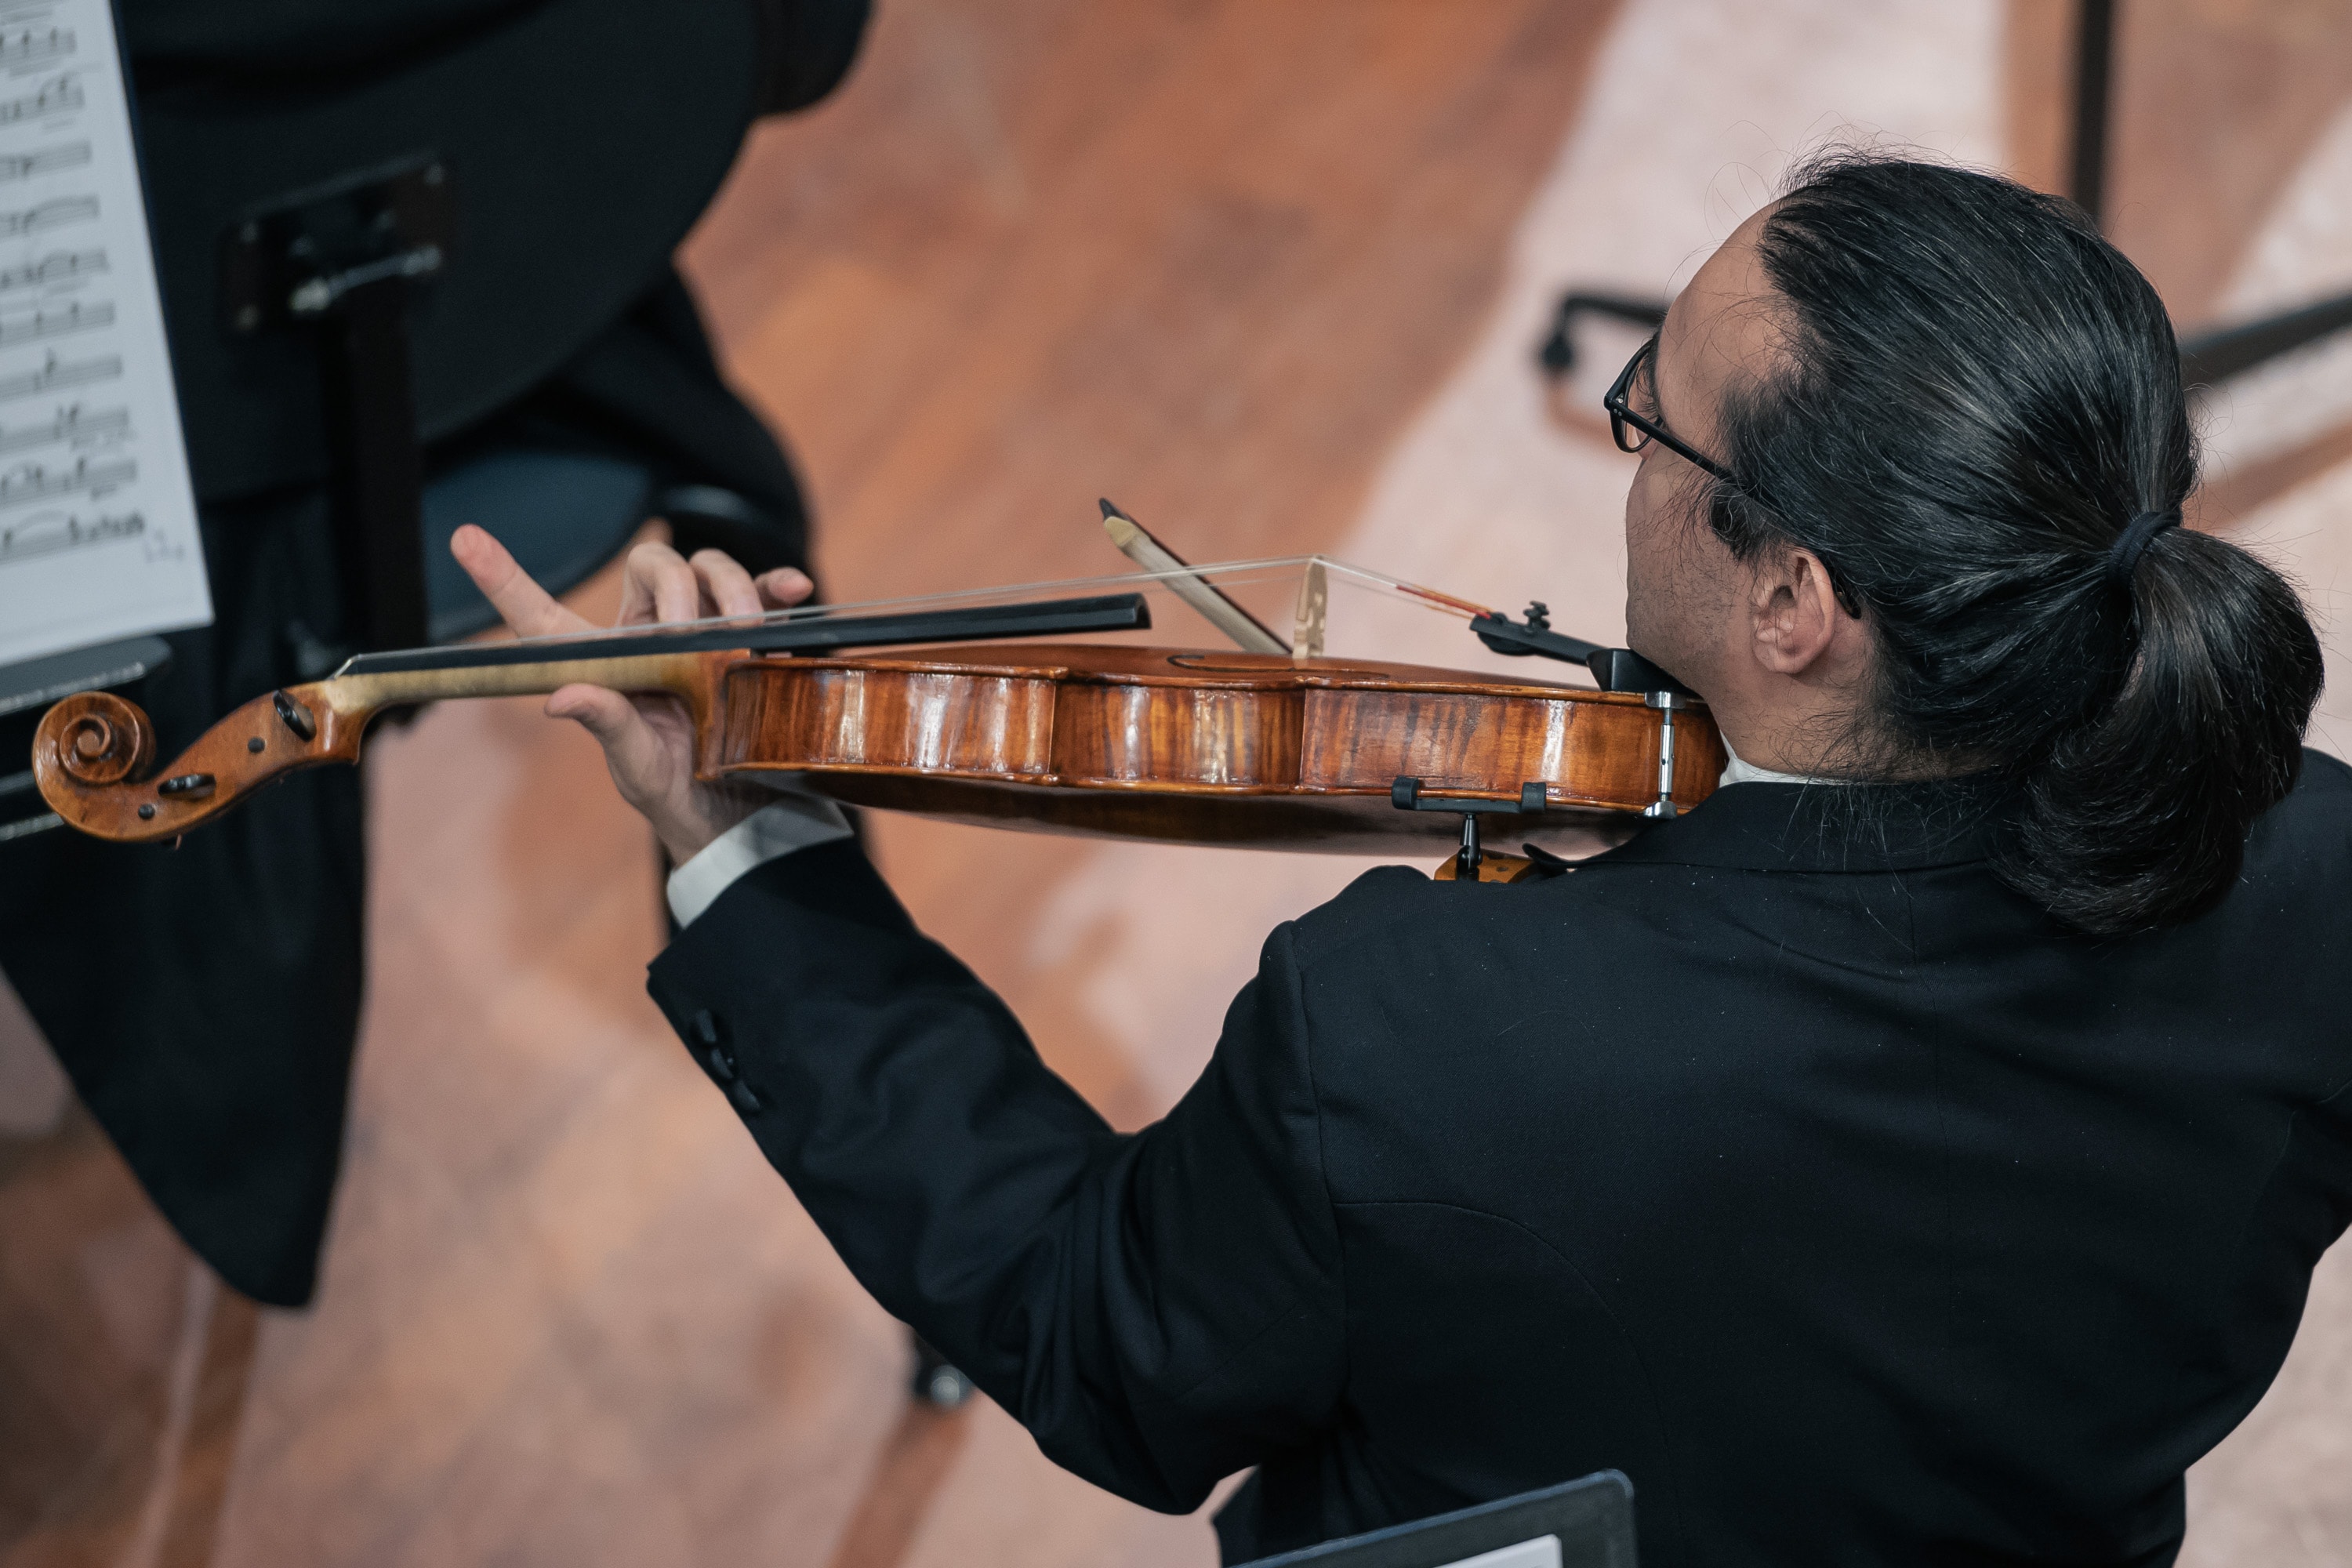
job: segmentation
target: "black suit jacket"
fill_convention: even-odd
[[[187,1245],[238,1290],[271,1305],[301,1306],[312,1297],[342,1143],[345,1101],[363,983],[365,879],[360,773],[340,767],[297,773],[169,854],[58,831],[0,845],[0,962],[90,1110]],[[236,159],[158,158],[153,128],[203,118],[226,137],[247,118],[310,112],[439,58],[452,58],[546,7],[512,0],[124,0],[121,20],[137,81],[165,299],[177,353],[192,336],[226,339],[215,280],[222,234],[163,217],[204,212],[223,191],[277,195]],[[770,528],[678,527],[681,546],[719,543],[756,567],[805,563],[805,514],[790,463],[773,437],[724,383],[685,286],[665,268],[617,321],[570,309],[583,347],[519,398],[425,449],[428,476],[497,449],[589,451],[644,463],[658,486],[698,484],[730,489],[768,516]],[[254,490],[250,473],[272,466],[201,415],[204,393],[179,361],[215,624],[172,636],[173,665],[125,692],[155,720],[165,760],[254,694],[321,676],[352,649],[327,489],[310,481]],[[755,0],[765,42],[761,112],[796,108],[824,95],[846,70],[865,21],[866,0]],[[472,136],[528,142],[528,126],[455,114],[432,145],[457,157],[462,212]],[[239,371],[240,396],[263,385],[315,407],[318,374],[307,343],[288,338],[291,381]],[[26,767],[38,707],[0,719],[0,775]],[[384,153],[321,142],[302,155],[320,163],[299,184]],[[509,279],[514,292],[548,298],[543,268]],[[599,208],[625,229],[662,218]],[[474,403],[480,388],[443,384],[442,393]],[[565,81],[570,60],[550,58],[543,74]],[[548,183],[548,203],[574,187]]]
[[[2313,1266],[2352,1209],[2352,771],[2314,754],[2296,793],[2256,827],[2242,883],[2213,914],[2178,931],[2102,943],[2067,938],[1991,873],[2000,807],[1962,788],[1739,786],[1571,873],[1530,886],[1461,885],[1385,868],[1271,936],[1202,1078],[1161,1123],[1119,1136],[1040,1063],[1014,1018],[953,957],[922,937],[847,843],[774,860],[732,887],[653,965],[653,993],[859,1279],[1024,1423],[1057,1462],[1148,1507],[1192,1509],[1224,1474],[1259,1467],[1218,1523],[1229,1560],[1417,1517],[1614,1466],[1635,1482],[1645,1563],[2168,1563],[2182,1537],[2182,1472],[2253,1405],[2288,1350]]]

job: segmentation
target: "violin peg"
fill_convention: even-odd
[[[87,692],[67,698],[48,710],[36,733],[32,757],[36,783],[47,805],[70,826],[99,837],[122,842],[174,842],[184,833],[290,769],[324,763],[355,761],[364,714],[343,723],[313,687],[277,692],[247,703],[220,721],[155,779],[155,737],[152,721],[137,706],[110,692]],[[317,713],[327,716],[322,734]]]

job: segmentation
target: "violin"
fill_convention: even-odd
[[[1696,700],[1637,658],[1553,634],[1536,605],[1526,621],[1317,556],[1232,567],[1186,567],[1087,584],[1125,590],[1043,600],[972,595],[883,606],[878,614],[803,607],[766,616],[357,656],[328,679],[268,692],[236,710],[160,770],[152,725],[135,705],[110,692],[79,693],[53,705],[37,729],[32,764],[43,798],[73,828],[120,843],[174,840],[297,768],[357,763],[369,722],[385,710],[445,699],[548,693],[574,681],[679,698],[693,719],[698,777],[707,781],[785,772],[845,804],[1051,834],[1363,854],[1409,853],[1441,838],[1460,846],[1442,874],[1513,880],[1527,862],[1483,851],[1480,821],[1505,816],[1531,843],[1640,817],[1673,816],[1710,795],[1727,759],[1718,733]],[[1371,584],[1465,618],[1487,648],[1582,661],[1611,690],[1321,652],[1323,607],[1333,578]],[[1149,630],[1150,590],[1170,589],[1194,604],[1218,575],[1263,578],[1272,566],[1298,575],[1302,640],[1292,651],[1008,639]]]

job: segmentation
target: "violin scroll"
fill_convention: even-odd
[[[137,705],[108,692],[81,693],[53,705],[36,731],[32,759],[37,786],[50,807],[72,827],[120,843],[169,840],[217,815],[263,785],[299,767],[356,760],[365,715],[353,723],[336,712],[316,685],[281,690],[247,703],[210,729],[158,776],[153,723]]]
[[[57,766],[79,784],[102,787],[147,772],[154,760],[155,738],[149,718],[137,706],[109,692],[79,693],[57,704],[42,724],[36,755],[44,750],[54,730]]]

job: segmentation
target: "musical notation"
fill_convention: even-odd
[[[52,350],[39,368],[9,375],[0,374],[0,402],[111,379],[121,375],[123,363],[119,356],[102,355],[81,361],[64,361]]]
[[[0,68],[15,73],[73,55],[75,48],[75,35],[70,29],[56,26],[42,29],[27,26],[10,31],[0,28]]]
[[[55,198],[18,211],[0,213],[0,238],[22,238],[70,224],[95,220],[100,211],[95,196],[78,195]]]
[[[0,125],[11,125],[78,110],[84,107],[85,100],[77,73],[68,72],[52,79],[33,93],[0,101]]]
[[[112,0],[0,0],[0,665],[136,634],[205,624],[211,612],[133,138]]]
[[[86,166],[90,160],[90,145],[86,140],[0,157],[0,182],[30,178],[37,175]]]
[[[90,412],[78,403],[61,407],[47,423],[13,426],[0,426],[0,456],[57,445],[77,445],[120,441],[130,435],[129,410],[123,406]]]
[[[53,251],[37,262],[13,267],[0,267],[0,291],[30,288],[56,288],[108,271],[108,259],[103,248],[76,252]]]
[[[97,500],[131,481],[138,472],[135,458],[80,458],[63,468],[51,468],[38,462],[22,463],[0,475],[0,509],[22,505],[31,501],[84,491]]]
[[[0,525],[0,565],[11,564],[81,547],[102,544],[138,537],[148,530],[144,517],[138,511],[87,517],[78,513],[53,510],[35,515],[15,524]]]
[[[13,315],[0,314],[0,348],[78,331],[102,329],[114,323],[114,309],[110,302],[101,300],[87,302],[72,301],[60,305],[40,307]]]

